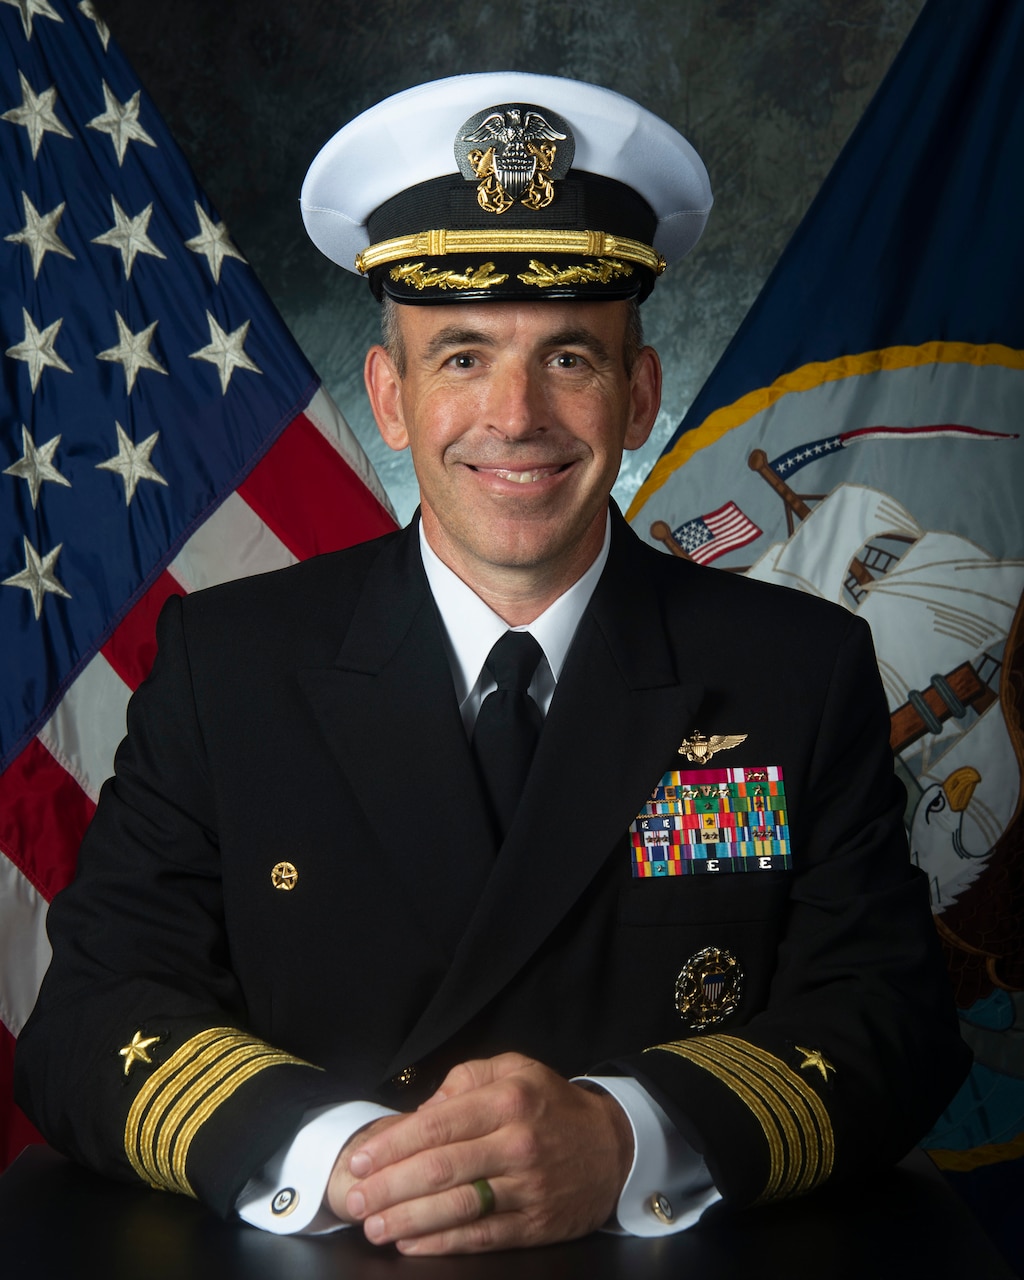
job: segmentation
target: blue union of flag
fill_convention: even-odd
[[[394,521],[367,461],[194,177],[89,0],[0,3],[0,614],[0,944],[0,1169],[32,1133],[9,1099],[13,1043],[32,1006],[49,954],[44,924],[48,901],[72,875],[79,842],[125,726],[125,705],[153,658],[155,618],[166,596],[275,567],[391,529]]]

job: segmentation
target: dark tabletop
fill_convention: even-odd
[[[596,1235],[572,1243],[528,1251],[451,1259],[402,1259],[391,1248],[375,1249],[353,1230],[315,1239],[275,1237],[237,1223],[225,1223],[191,1200],[138,1187],[115,1184],[75,1166],[46,1148],[26,1150],[0,1180],[0,1273],[13,1280],[253,1280],[491,1280],[526,1277],[530,1280],[684,1280],[730,1280],[734,1278],[804,1280],[924,1280],[1013,1280],[1013,1276],[979,1226],[924,1155],[915,1152],[901,1167],[879,1177],[871,1188],[832,1188],[801,1200],[739,1213],[712,1211],[690,1232],[655,1240]]]

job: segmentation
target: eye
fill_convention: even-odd
[[[579,355],[568,352],[562,352],[555,356],[552,362],[556,367],[567,369],[574,369],[580,367],[583,363],[582,359]]]
[[[460,352],[448,358],[448,364],[457,369],[466,370],[474,368],[477,363],[476,357],[470,353]]]

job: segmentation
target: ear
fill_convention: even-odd
[[[409,439],[405,425],[402,401],[402,380],[385,348],[376,344],[368,351],[364,365],[364,380],[373,413],[381,435],[385,443],[394,450],[399,451],[408,447]]]
[[[630,379],[630,412],[623,447],[628,450],[638,449],[646,442],[656,421],[661,402],[662,380],[662,368],[656,351],[648,345],[638,353]]]

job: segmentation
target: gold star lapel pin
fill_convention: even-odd
[[[678,749],[678,754],[685,755],[688,760],[703,763],[710,761],[717,752],[733,748],[746,740],[748,734],[730,735],[712,735],[709,739],[699,732],[695,732],[683,741]]]
[[[804,1059],[800,1064],[800,1070],[807,1070],[816,1069],[820,1071],[823,1079],[828,1082],[828,1071],[836,1072],[836,1068],[824,1056],[820,1050],[807,1048],[799,1045],[794,1045],[795,1050],[804,1055]]]
[[[139,1061],[147,1065],[152,1065],[152,1060],[147,1051],[161,1040],[159,1036],[143,1037],[142,1031],[136,1031],[130,1043],[122,1047],[119,1051],[119,1055],[124,1057],[124,1076],[128,1076],[132,1067]]]
[[[295,888],[298,878],[298,870],[290,861],[281,861],[274,866],[271,872],[271,883],[276,890],[290,891]]]

